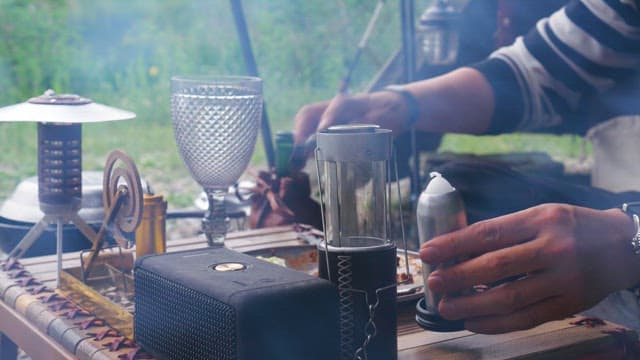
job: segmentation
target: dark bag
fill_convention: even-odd
[[[470,223],[507,214],[545,203],[562,203],[598,209],[604,209],[620,207],[623,202],[636,201],[640,200],[640,192],[626,192],[616,193],[570,181],[561,175],[546,174],[531,168],[527,172],[515,169],[508,163],[479,157],[462,160],[451,160],[432,169],[439,172],[460,192],[466,207],[468,220]]]
[[[256,179],[257,185],[251,200],[251,212],[249,218],[249,227],[253,229],[298,223],[310,225],[317,229],[323,230],[320,205],[311,198],[311,189],[309,177],[306,173],[298,171],[284,177],[279,177],[273,172],[261,171]]]

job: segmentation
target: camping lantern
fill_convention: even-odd
[[[319,272],[321,277],[328,279],[337,286],[340,300],[340,359],[397,359],[396,327],[397,323],[396,305],[397,293],[396,271],[397,267],[397,249],[390,233],[390,190],[392,143],[391,130],[381,129],[375,125],[343,125],[331,127],[317,134],[316,161],[323,213],[325,240],[319,246]]]

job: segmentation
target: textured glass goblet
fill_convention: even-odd
[[[252,156],[261,122],[263,101],[262,96],[262,79],[255,77],[227,76],[216,77],[172,77],[171,82],[171,113],[175,140],[180,154],[192,177],[203,187],[208,199],[209,207],[202,221],[202,228],[207,238],[209,246],[223,246],[228,226],[224,199],[229,187],[235,183],[246,169]]]

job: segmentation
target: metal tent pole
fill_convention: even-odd
[[[415,31],[414,0],[401,0],[401,19],[402,41],[402,49],[404,64],[403,68],[404,82],[410,82],[415,81],[416,73],[415,38]],[[416,132],[413,127],[411,130],[411,151],[413,159],[413,165],[411,168],[411,174],[410,181],[411,185],[410,198],[413,210],[415,207],[420,189],[419,171],[420,165],[416,141]]]
[[[239,39],[247,71],[250,76],[259,76],[257,67],[248,32],[241,0],[230,0],[230,2]],[[263,108],[261,126],[261,132],[265,153],[269,168],[273,168],[275,165],[275,154],[272,139],[271,131],[266,108],[266,106],[263,102]]]

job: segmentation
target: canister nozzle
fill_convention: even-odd
[[[430,195],[441,195],[455,191],[455,188],[445,179],[442,176],[439,172],[434,172],[429,173],[431,179],[424,191],[425,194]]]

